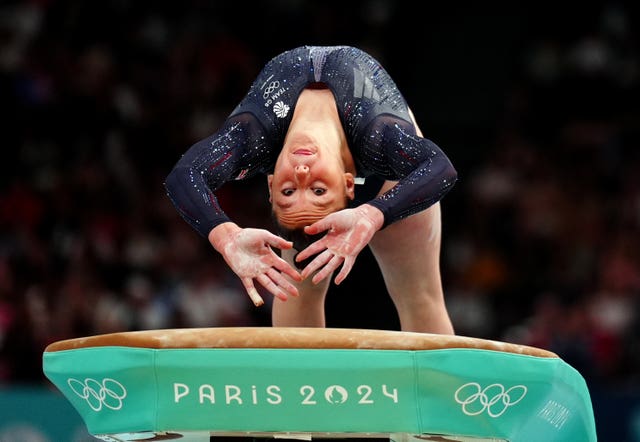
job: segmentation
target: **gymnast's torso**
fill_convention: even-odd
[[[172,171],[165,183],[169,196],[181,215],[204,236],[215,226],[229,219],[218,203],[215,193],[224,183],[272,171],[290,124],[298,98],[306,87],[327,87],[333,94],[340,119],[359,177],[375,176],[400,183],[383,195],[367,202],[380,209],[385,216],[385,224],[389,224],[426,208],[443,197],[454,184],[457,174],[447,157],[436,144],[417,135],[406,101],[389,75],[375,59],[359,49],[346,46],[319,47],[304,46],[280,54],[267,63],[251,86],[248,93],[230,115],[220,130],[193,145]]]

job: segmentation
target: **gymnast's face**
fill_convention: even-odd
[[[284,147],[276,163],[273,174],[268,176],[268,183],[273,212],[281,225],[287,228],[294,229],[309,225],[330,214],[345,207],[348,199],[354,199],[354,179],[352,174],[344,171],[344,165],[339,155],[335,155],[310,143],[292,143]]]

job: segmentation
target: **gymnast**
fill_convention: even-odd
[[[423,137],[404,98],[385,69],[367,53],[349,46],[305,46],[286,51],[267,63],[253,83],[248,92],[217,132],[189,147],[164,181],[167,193],[180,215],[218,251],[241,281],[255,306],[264,304],[253,280],[273,295],[272,322],[274,326],[325,327],[325,297],[336,269],[335,285],[346,279],[360,251],[368,244],[380,268],[389,293],[397,310],[403,331],[454,334],[444,300],[439,263],[441,239],[440,201],[453,186],[458,176],[449,159],[435,143]],[[276,234],[263,229],[239,227],[222,209],[214,193],[226,183],[260,174],[266,175]]]

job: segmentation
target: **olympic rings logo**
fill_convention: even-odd
[[[263,99],[267,99],[270,95],[280,87],[280,83],[276,80],[277,81],[272,81],[266,88],[263,93]]]
[[[90,408],[97,412],[104,407],[114,410],[118,410],[122,408],[123,404],[123,399],[128,395],[123,385],[114,379],[106,378],[101,382],[90,378],[85,379],[84,382],[70,377],[67,382],[70,387],[75,394],[82,399],[86,400]]]
[[[466,415],[473,416],[478,415],[486,411],[489,416],[496,418],[502,415],[509,407],[517,404],[524,398],[528,390],[526,386],[522,385],[516,385],[506,390],[503,385],[495,383],[483,388],[478,383],[470,382],[458,388],[455,393],[455,401],[462,405],[462,410]]]

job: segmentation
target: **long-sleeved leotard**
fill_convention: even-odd
[[[245,97],[227,119],[219,131],[193,145],[182,157],[168,176],[165,183],[168,195],[183,218],[205,238],[215,226],[230,220],[218,203],[215,193],[226,182],[250,177],[258,173],[271,173],[281,149],[299,96],[304,89],[315,83],[322,83],[331,90],[336,100],[338,112],[356,167],[357,175],[363,177],[374,175],[390,180],[399,180],[398,184],[382,195],[367,202],[382,211],[386,225],[425,209],[439,200],[451,189],[458,176],[450,161],[436,144],[417,135],[409,114],[407,103],[388,74],[374,58],[359,49],[344,46],[330,47],[311,47],[307,46],[288,51],[273,58],[262,70]]]

